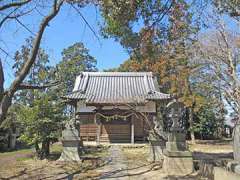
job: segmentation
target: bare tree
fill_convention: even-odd
[[[240,58],[240,35],[236,33],[229,31],[225,26],[223,22],[218,22],[215,32],[210,33],[204,37],[202,39],[200,43],[200,54],[201,52],[200,58],[207,63],[209,71],[207,72],[215,76],[218,81],[220,86],[215,88],[220,88],[223,93],[224,98],[228,104],[235,112],[240,117],[240,81],[238,73],[238,70]]]
[[[232,32],[226,28],[226,25],[222,21],[218,20],[216,22],[216,31],[208,36],[202,41],[201,46],[201,50],[202,56],[209,64],[210,72],[214,74],[214,75],[218,80],[219,84],[219,88],[223,93],[223,98],[227,103],[229,107],[231,107],[237,116],[233,135],[233,139],[234,159],[238,161],[240,160],[240,154],[239,149],[240,145],[239,143],[240,135],[239,137],[240,128],[239,124],[240,114],[240,81],[239,77],[240,49],[240,34],[237,32]]]
[[[30,33],[34,38],[34,39],[30,54],[28,58],[24,63],[19,72],[17,76],[16,76],[8,89],[4,89],[4,72],[2,64],[2,60],[0,57],[0,125],[6,116],[8,109],[11,105],[12,99],[16,91],[24,89],[39,89],[46,88],[50,86],[56,85],[57,81],[52,83],[43,85],[35,85],[23,83],[36,59],[41,42],[45,29],[49,26],[50,22],[56,17],[60,10],[63,4],[68,4],[79,16],[97,39],[98,39],[96,33],[87,21],[85,17],[81,13],[79,9],[88,3],[96,4],[98,1],[72,0],[40,0],[38,1],[30,0],[2,1],[0,0],[0,31],[4,26],[8,22],[14,22],[22,28]],[[20,19],[26,15],[31,15],[32,12],[37,13],[41,19],[38,29],[36,33],[31,29]],[[2,48],[0,43],[0,52],[11,58],[11,54]],[[50,8],[49,12],[46,11]],[[3,42],[2,38],[0,42]]]
[[[54,0],[50,11],[48,15],[44,16],[39,26],[38,32],[36,33],[30,55],[27,60],[28,61],[25,61],[19,73],[15,78],[8,89],[4,90],[4,74],[1,59],[0,60],[0,123],[3,121],[11,104],[13,96],[14,96],[15,92],[21,89],[41,88],[45,88],[44,87],[38,86],[34,86],[23,84],[22,84],[34,62],[35,62],[43,35],[44,31],[51,21],[58,13],[65,0]],[[18,8],[31,2],[31,0],[27,0],[25,1],[21,1],[11,2],[7,4],[0,6],[0,11],[3,15],[5,9],[7,11],[12,8]],[[6,17],[2,19],[10,18],[12,17],[10,12]],[[15,15],[14,18],[17,18],[17,15]],[[26,13],[21,13],[21,15],[25,14]],[[18,21],[19,24],[22,21]],[[24,26],[24,23],[20,25]]]
[[[221,12],[227,13],[228,14],[232,17],[235,18],[240,17],[240,5],[238,0],[213,0],[213,1],[215,5],[219,10]]]
[[[25,0],[23,1],[14,1],[16,2],[10,1],[9,3],[9,1],[6,3],[0,6],[0,11],[1,11],[11,8],[24,6],[23,5],[28,3],[32,0]]]

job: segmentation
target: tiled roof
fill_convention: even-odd
[[[170,98],[170,95],[159,92],[159,90],[157,82],[153,76],[151,72],[82,72],[76,79],[74,87],[73,92],[63,97],[69,99],[85,99],[87,103],[107,104],[126,103],[143,102],[147,100],[157,100],[166,99]]]

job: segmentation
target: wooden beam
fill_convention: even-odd
[[[101,128],[101,124],[99,119],[97,119],[97,115],[95,114],[94,116],[95,122],[97,125],[97,133],[96,131],[97,135],[96,134],[97,137],[96,142],[98,146],[100,143],[100,138]]]
[[[134,144],[134,118],[133,117],[135,116],[132,116],[131,119],[131,144]]]

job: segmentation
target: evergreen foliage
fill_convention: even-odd
[[[55,81],[60,82],[55,86],[49,87],[44,89],[34,90],[21,90],[16,94],[13,106],[11,107],[7,117],[2,124],[0,131],[4,134],[17,129],[20,131],[20,136],[18,140],[34,146],[38,157],[41,159],[46,158],[49,154],[50,149],[49,148],[50,144],[60,139],[63,123],[70,118],[65,115],[66,109],[65,105],[61,98],[62,95],[64,95],[72,90],[76,76],[82,71],[96,71],[96,60],[89,53],[88,49],[86,49],[82,43],[76,43],[63,50],[62,55],[62,59],[56,68],[49,65],[49,56],[44,50],[40,48],[37,58],[30,71],[24,83],[35,85],[43,85]],[[15,53],[15,63],[13,67],[16,75],[17,75],[22,66],[24,61],[28,58],[32,42],[32,38],[26,39],[26,44],[22,46],[20,50]]]
[[[97,62],[95,58],[89,54],[89,50],[85,48],[83,44],[80,42],[78,42],[62,50],[62,58],[61,62],[57,65],[57,70],[56,68],[57,73],[56,78],[60,79],[62,83],[61,84],[61,95],[64,95],[72,91],[74,84],[76,76],[80,74],[83,71],[97,71],[96,64]]]

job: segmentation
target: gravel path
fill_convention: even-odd
[[[109,150],[110,157],[109,158],[110,163],[102,169],[99,171],[103,172],[101,177],[99,178],[102,179],[107,179],[126,180],[124,179],[128,180],[129,179],[128,175],[127,166],[126,162],[127,162],[126,158],[124,157],[120,147],[118,146],[111,146]]]
[[[161,173],[161,170],[154,170],[154,168],[152,164],[140,166],[129,168],[128,163],[129,163],[127,159],[124,155],[120,146],[111,146],[109,150],[110,157],[109,158],[109,164],[98,170],[102,175],[96,179],[113,180],[150,180],[148,179],[155,180],[160,180],[165,176],[164,173]]]
[[[109,163],[96,171],[101,174],[101,176],[96,178],[96,179],[105,180],[197,180],[196,175],[198,174],[194,173],[190,176],[180,177],[168,177],[159,164],[152,164],[144,161],[142,165],[139,165],[135,160],[135,162],[131,160],[129,161],[125,155],[122,148],[120,146],[114,145],[116,146],[111,146],[109,149]]]

